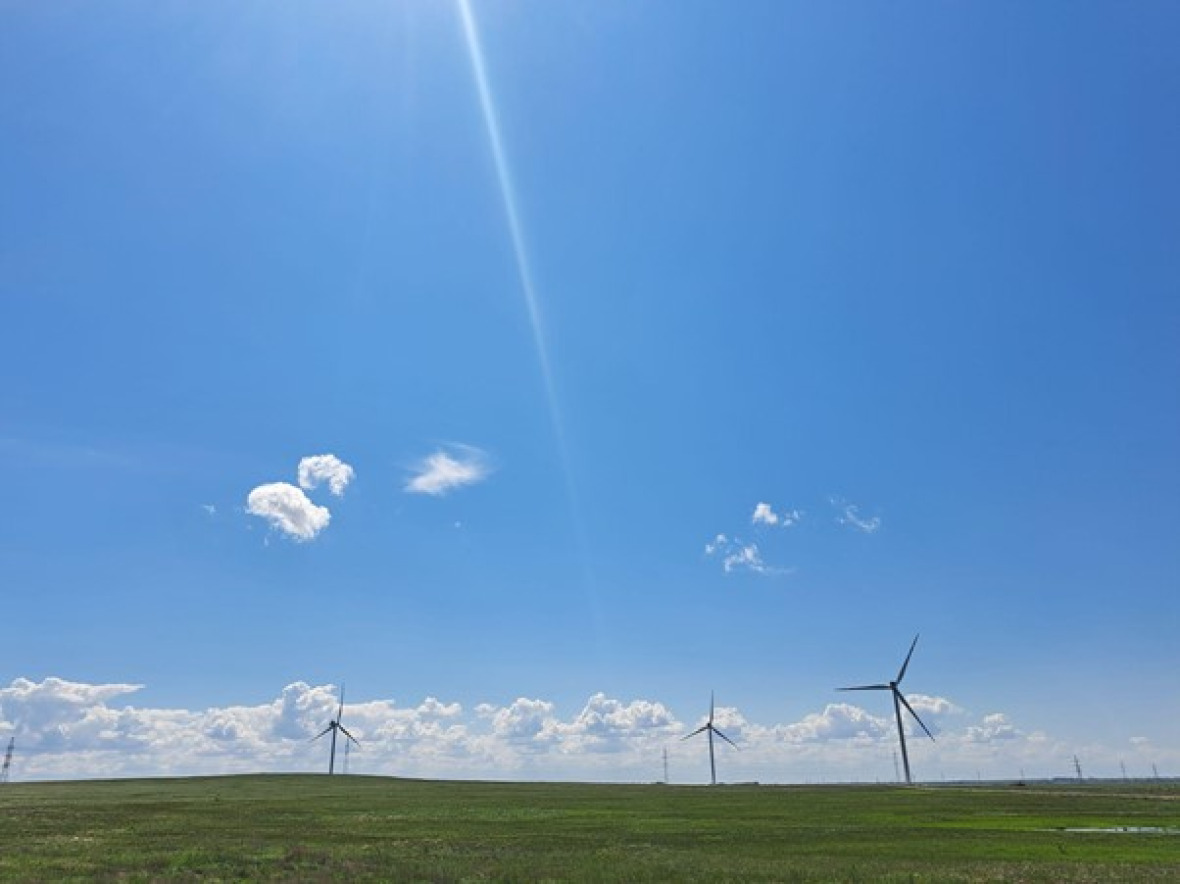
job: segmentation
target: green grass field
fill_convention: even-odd
[[[123,880],[337,880],[462,881],[467,880],[752,881],[1180,881],[1180,788],[1173,784],[1001,787],[810,787],[607,785],[443,782],[311,775],[263,775],[219,778],[12,784],[0,787],[0,880],[118,879]],[[1162,827],[1172,833],[1069,832],[1067,828]]]

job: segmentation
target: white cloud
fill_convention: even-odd
[[[724,571],[729,574],[736,570],[747,570],[761,575],[768,576],[789,573],[789,569],[768,565],[763,559],[757,543],[745,543],[738,538],[732,538],[720,533],[714,539],[705,545],[705,555],[712,557],[720,557]]]
[[[424,458],[414,469],[414,474],[406,483],[404,490],[410,493],[421,493],[433,495],[443,495],[449,492],[484,480],[492,472],[486,454],[472,445],[448,445],[449,451],[442,449]]]
[[[644,700],[635,700],[627,703],[611,698],[600,692],[591,697],[578,715],[570,723],[554,723],[553,729],[563,742],[564,751],[572,752],[624,753],[644,744],[666,740],[680,731],[680,724],[663,704]]]
[[[728,546],[730,542],[728,537],[724,534],[717,534],[714,539],[706,544],[704,550],[706,555],[712,556],[716,554],[721,550]]]
[[[247,496],[247,513],[266,519],[275,528],[299,542],[312,540],[329,525],[331,514],[327,507],[314,504],[304,493],[326,482],[333,496],[341,496],[355,475],[353,468],[331,453],[301,458],[297,468],[297,477],[300,488],[284,482],[267,483],[252,489]],[[214,510],[207,506],[207,511],[213,516]]]
[[[929,724],[932,719],[962,714],[964,711],[946,698],[938,697],[915,693],[911,694],[904,694],[912,708]]]
[[[298,466],[298,482],[300,487],[306,490],[311,490],[326,482],[331,493],[336,496],[341,496],[355,476],[355,469],[332,454],[303,457]]]
[[[143,686],[138,684],[113,684],[95,685],[68,681],[57,677],[49,677],[39,683],[23,678],[16,678],[9,687],[0,689],[0,707],[3,711],[4,717],[14,721],[36,719],[46,725],[52,726],[71,718],[94,706],[101,706],[109,700],[141,690]]]
[[[855,740],[868,741],[877,740],[891,733],[891,723],[889,718],[874,716],[857,706],[845,703],[828,704],[821,713],[809,713],[801,721],[780,727],[776,733],[782,740],[792,743],[808,743],[832,740]]]
[[[776,513],[770,503],[759,502],[755,507],[751,520],[752,524],[762,524],[770,526],[780,525],[786,529],[796,524],[802,519],[803,513],[797,509],[786,510],[780,513]]]
[[[277,482],[259,486],[250,491],[247,498],[247,512],[265,519],[273,526],[299,542],[312,540],[328,525],[331,517],[328,509],[313,503],[301,489],[287,483]]]
[[[761,574],[768,573],[769,569],[762,560],[760,552],[756,544],[752,543],[738,547],[723,558],[723,569],[728,573],[739,567],[748,569]]]
[[[13,780],[116,776],[150,776],[325,769],[327,741],[309,742],[336,715],[339,694],[334,686],[292,682],[267,702],[195,710],[127,705],[140,684],[86,684],[53,677],[37,682],[21,677],[0,690],[0,737],[16,736]],[[678,741],[691,729],[664,704],[652,699],[620,700],[599,692],[565,713],[550,699],[521,697],[502,705],[482,702],[471,708],[430,696],[415,704],[357,697],[345,707],[343,721],[361,745],[349,758],[352,772],[448,778],[649,781],[662,777],[661,754],[667,747],[674,781],[704,781],[709,773],[700,743]],[[1122,760],[1138,775],[1149,775],[1155,763],[1164,776],[1180,770],[1180,750],[1141,737],[1131,745],[1071,744],[1020,727],[1002,711],[974,717],[947,698],[913,694],[909,700],[923,717],[939,718],[936,744],[922,737],[909,743],[911,762],[918,779],[996,777],[1072,775],[1069,760],[1076,751],[1090,775],[1118,776]],[[792,721],[757,723],[732,706],[717,706],[715,724],[743,750],[717,759],[722,779],[774,782],[892,779],[897,736],[888,702],[872,712],[848,703],[832,703]]]
[[[839,498],[831,498],[831,504],[839,511],[836,519],[837,523],[867,534],[875,533],[881,526],[881,519],[877,515],[867,519],[860,515],[858,505],[849,503]]]
[[[778,523],[779,519],[778,515],[774,513],[773,508],[767,503],[761,502],[756,504],[752,519],[753,524],[760,524],[774,525]]]
[[[506,740],[514,744],[516,751],[537,751],[545,744],[553,741],[556,737],[555,727],[557,723],[553,715],[555,707],[552,702],[521,697],[504,707],[496,707],[490,704],[481,704],[476,708],[477,714],[491,722],[492,736],[498,740]]]
[[[962,738],[965,742],[982,743],[1019,739],[1023,734],[1012,725],[1003,713],[991,713],[983,717],[981,724],[967,727]]]

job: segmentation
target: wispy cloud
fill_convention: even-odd
[[[144,464],[138,459],[126,453],[112,449],[84,444],[52,440],[34,439],[0,436],[0,457],[9,466],[51,467],[57,469],[75,469],[130,470],[143,468]]]
[[[305,457],[299,463],[297,472],[299,486],[305,490],[311,490],[326,482],[332,494],[340,497],[355,476],[354,469],[331,453]]]
[[[486,453],[474,446],[459,444],[452,444],[425,457],[414,467],[414,473],[403,488],[407,492],[440,496],[463,487],[481,482],[490,475],[491,467]]]
[[[778,575],[789,573],[789,569],[769,565],[764,561],[757,543],[746,543],[735,537],[730,537],[724,534],[718,534],[714,539],[705,545],[705,552],[707,556],[720,558],[724,572],[730,573],[736,570],[745,570],[765,576]]]
[[[775,512],[771,504],[764,502],[759,502],[755,507],[751,520],[752,524],[758,525],[779,526],[788,528],[798,523],[803,518],[803,513],[797,509],[791,509],[780,512]]]
[[[765,575],[793,573],[796,569],[767,565],[762,550],[758,543],[742,541],[734,536],[720,533],[704,547],[706,555],[720,560],[726,573],[743,570]],[[782,532],[767,532],[765,528],[791,529],[800,524],[806,515],[804,510],[795,507],[776,509],[770,501],[763,500],[756,503],[750,516],[750,523],[758,532],[759,539],[771,549],[773,558],[776,546],[781,546]],[[838,497],[829,497],[828,501],[837,511],[836,523],[862,533],[873,534],[881,527],[881,518],[876,516],[869,518],[861,516],[858,506]]]
[[[299,542],[311,541],[329,524],[331,516],[328,508],[314,504],[301,489],[287,483],[277,482],[259,486],[250,491],[247,498],[247,512],[267,520],[272,527]]]
[[[837,511],[837,523],[858,531],[869,534],[874,533],[880,529],[882,523],[880,517],[876,516],[865,518],[860,515],[859,506],[848,502],[840,498],[832,497],[830,501]]]

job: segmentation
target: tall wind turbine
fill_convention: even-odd
[[[2,767],[0,767],[0,783],[7,783],[9,779],[9,775],[13,753],[14,751],[15,737],[11,736],[9,741],[5,755]]]
[[[711,692],[710,711],[706,724],[681,739],[686,740],[703,732],[707,732],[708,736],[710,764],[711,768],[711,785],[717,785],[713,735],[715,734],[738,750],[738,746],[713,725],[715,708],[714,696]]]
[[[901,710],[901,705],[905,707],[930,738],[933,742],[933,735],[910,705],[898,687],[903,680],[919,636],[915,636],[904,662],[895,680],[887,683],[840,688],[841,691],[862,690],[889,690],[892,695],[899,738],[907,785],[912,783],[911,772],[906,743]]]
[[[351,741],[359,746],[358,742],[341,723],[344,705],[344,686],[342,683],[339,708],[336,718],[329,723],[327,727],[313,738],[313,742],[331,732],[331,742],[329,772],[331,776],[334,772],[337,738],[337,732],[342,733],[346,739]]]

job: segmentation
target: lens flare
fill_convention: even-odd
[[[483,118],[489,139],[516,264],[533,334],[534,344],[544,381],[551,415],[557,432],[561,436],[561,424],[556,404],[556,397],[538,302],[515,195],[515,190],[504,149],[477,28],[468,0],[458,0],[467,46],[475,77]]]
[[[539,301],[533,279],[514,186],[501,135],[497,111],[490,86],[476,22],[468,0],[456,0],[462,20],[466,44],[473,71],[483,118],[490,145],[518,275],[530,322],[535,350],[544,386],[549,416],[557,447],[565,482],[571,519],[582,559],[583,575],[595,620],[601,619],[589,563],[588,546],[570,466],[563,425],[546,343]]]

